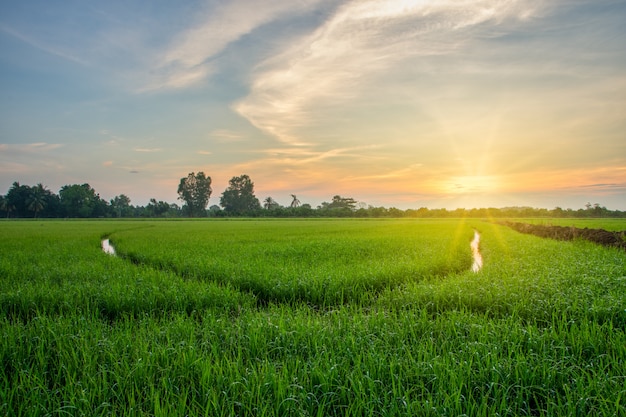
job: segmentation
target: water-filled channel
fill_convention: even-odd
[[[481,270],[483,265],[483,260],[482,256],[480,252],[480,234],[476,229],[474,232],[474,237],[470,244],[471,249],[473,258],[473,263],[471,268],[473,272],[477,272]]]
[[[103,239],[101,243],[102,250],[106,253],[110,255],[116,255],[115,249],[114,248],[110,243],[109,239]]]

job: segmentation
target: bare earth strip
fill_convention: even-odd
[[[522,233],[532,234],[536,236],[560,240],[565,240],[584,239],[601,245],[626,249],[626,231],[613,232],[602,229],[578,228],[572,226],[568,227],[564,226],[553,226],[539,225],[517,222],[504,221],[500,223]]]

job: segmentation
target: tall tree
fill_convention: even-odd
[[[291,195],[292,199],[293,199],[290,205],[290,207],[295,208],[300,206],[300,202],[297,198],[296,195],[292,194]]]
[[[261,207],[259,200],[254,196],[254,184],[249,177],[250,176],[244,174],[238,177],[233,177],[229,182],[229,187],[224,191],[220,200],[220,205],[230,214],[234,214],[239,215],[253,212],[260,209]]]
[[[6,212],[7,216],[6,217],[8,218],[10,214],[14,209],[14,206],[11,205],[8,198],[5,196],[0,196],[0,211],[2,211]]]
[[[132,213],[131,201],[129,197],[123,194],[119,194],[121,195],[117,196],[110,200],[110,205],[113,212],[116,217],[126,217],[131,215]]]
[[[8,206],[13,213],[15,217],[30,217],[29,211],[27,207],[28,203],[27,202],[30,196],[31,192],[31,187],[26,185],[22,185],[17,181],[12,184],[6,196],[8,202]]]
[[[270,196],[265,199],[263,203],[263,207],[268,210],[271,210],[276,209],[280,207],[280,204],[278,203]]]
[[[40,183],[35,186],[21,185],[17,182],[14,182],[9,191],[5,197],[5,201],[0,211],[7,212],[7,217],[12,214],[17,217],[37,217],[41,216],[54,217],[58,215],[59,205],[59,197]]]
[[[95,191],[88,183],[80,185],[76,184],[63,186],[59,191],[60,203],[66,217],[79,217],[83,218],[92,217],[98,217],[106,215],[107,203],[101,199],[99,195]]]
[[[47,195],[49,194],[45,188],[42,183],[38,183],[38,184],[30,189],[30,194],[26,202],[28,210],[33,211],[34,213],[34,217],[37,218],[38,213],[42,211],[45,207],[47,202]]]
[[[333,209],[343,209],[354,210],[357,203],[354,199],[349,197],[345,198],[338,195],[334,195],[332,199],[331,203],[326,203],[326,208]]]
[[[154,198],[151,198],[149,203],[146,208],[146,211],[149,213],[150,217],[165,217],[171,208],[170,204],[164,201],[158,201]]]
[[[185,202],[183,209],[190,217],[201,217],[206,216],[206,208],[208,204],[210,196],[212,192],[211,185],[211,178],[207,176],[202,172],[195,173],[191,172],[187,177],[181,178],[178,189],[179,199]]]

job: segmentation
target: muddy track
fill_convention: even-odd
[[[504,221],[499,223],[522,233],[530,234],[541,237],[559,240],[565,240],[584,239],[604,246],[620,248],[626,250],[626,231],[614,232],[601,229],[578,228],[574,227],[537,225],[517,222]]]

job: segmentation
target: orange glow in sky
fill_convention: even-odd
[[[409,208],[505,207],[518,206],[581,208],[586,202],[599,203],[611,209],[626,209],[626,3],[609,0],[574,2],[567,0],[478,0],[474,1],[322,0],[270,0],[260,8],[255,0],[199,1],[182,8],[173,3],[131,5],[119,0],[99,4],[97,10],[86,4],[53,4],[43,1],[3,2],[0,10],[0,195],[15,181],[32,185],[41,182],[55,192],[63,185],[88,183],[106,199],[125,193],[133,204],[146,204],[150,198],[176,203],[178,181],[190,172],[203,171],[213,179],[212,206],[234,176],[249,174],[260,200],[269,196],[286,206],[293,195],[314,207],[338,194],[374,206]]]

